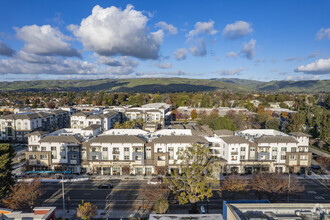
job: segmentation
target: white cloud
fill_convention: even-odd
[[[168,69],[172,68],[172,64],[170,63],[157,63],[154,65],[161,69]]]
[[[160,23],[159,21],[156,25],[155,23],[155,27],[157,27],[162,28],[162,29],[167,31],[171,34],[174,35],[178,33],[177,28],[175,27],[171,24],[167,24],[166,22],[162,21]]]
[[[207,53],[205,40],[203,38],[199,38],[201,39],[198,39],[198,41],[196,41],[194,45],[189,48],[189,49],[192,54],[192,55],[197,56],[205,56]]]
[[[134,74],[138,77],[143,78],[155,78],[164,77],[181,76],[186,75],[188,74],[183,71],[179,70],[178,70],[174,72],[156,72],[158,71],[148,72],[142,73],[142,72]]]
[[[238,54],[234,52],[230,52],[226,54],[226,57],[236,58],[238,55]]]
[[[330,28],[324,29],[326,28],[322,28],[317,32],[316,36],[316,40],[330,39]]]
[[[222,33],[222,34],[224,37],[232,40],[240,38],[248,34],[253,32],[253,29],[252,29],[250,24],[244,21],[236,21],[235,23],[231,24],[227,24],[224,29]]]
[[[330,59],[318,59],[320,60],[316,60],[316,61],[306,65],[302,65],[298,67],[293,71],[297,72],[302,72],[306,74],[318,75],[329,74],[330,74]]]
[[[300,61],[303,59],[301,58],[296,56],[294,57],[289,57],[284,60],[284,61],[288,62],[295,61]]]
[[[186,56],[188,52],[185,48],[179,48],[181,49],[177,49],[174,53],[175,56],[177,60],[182,60],[186,59]]]
[[[9,57],[14,55],[15,53],[16,52],[1,41],[0,42],[0,55],[7,56]]]
[[[17,58],[29,63],[47,64],[53,64],[58,63],[61,61],[59,60],[61,59],[50,56],[45,56],[37,55],[32,53],[28,53],[24,51],[19,51],[17,54]]]
[[[288,80],[296,81],[309,80],[319,80],[320,78],[320,76],[319,75],[311,76],[301,75],[303,76],[289,76],[285,79]]]
[[[219,32],[218,31],[214,29],[214,21],[210,20],[209,22],[197,22],[194,27],[194,29],[190,31],[187,35],[188,38],[191,38],[197,35],[202,34],[214,35]]]
[[[255,54],[255,53],[254,49],[256,44],[256,40],[252,39],[247,43],[244,43],[243,48],[240,52],[240,54],[248,59],[252,60]]]
[[[80,75],[98,74],[99,70],[97,65],[84,61],[67,59],[63,60],[58,60],[52,63],[37,63],[27,62],[23,60],[17,58],[8,59],[0,60],[0,74],[44,74],[63,75],[67,75],[76,74]]]
[[[121,57],[118,59],[111,57],[99,56],[98,64],[99,63],[101,63],[110,66],[129,66],[136,67],[138,64],[139,63],[135,60],[128,58],[130,57],[125,56]]]
[[[113,56],[115,55],[130,56],[143,59],[158,59],[160,46],[163,40],[164,31],[160,30],[156,32],[147,33],[148,30],[147,25],[148,18],[140,11],[136,11],[132,5],[128,5],[124,10],[114,7],[103,8],[97,5],[93,9],[91,15],[81,21],[80,26],[68,26],[68,29],[72,30],[75,36],[79,37],[86,49],[94,51],[98,54],[104,56]]]
[[[27,44],[25,44],[23,49],[25,52],[32,53],[40,55],[52,56],[56,55],[60,56],[75,57],[82,57],[81,56],[76,49],[72,48],[70,44],[64,41],[70,40],[70,38],[61,33],[60,29],[53,28],[49,25],[38,26],[36,25],[29,26],[25,26],[21,28],[15,28],[18,37],[23,40]]]
[[[240,68],[232,69],[227,69],[218,71],[219,75],[240,75],[240,74],[243,69],[242,67],[238,67]]]

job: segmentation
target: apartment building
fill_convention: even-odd
[[[82,151],[82,160],[83,172],[92,173],[100,175],[109,175],[136,174],[140,175],[144,174],[148,171],[152,172],[152,170],[147,170],[151,167],[145,167],[144,161],[145,159],[145,145],[146,141],[140,137],[129,135],[103,135],[94,138],[83,144]]]
[[[29,134],[29,152],[25,155],[29,165],[36,169],[64,169],[74,172],[91,173],[101,175],[126,175],[133,174],[138,175],[163,174],[172,172],[178,165],[174,163],[178,158],[178,152],[195,144],[205,145],[209,147],[210,153],[222,173],[253,173],[261,171],[268,172],[304,172],[311,163],[311,155],[308,151],[308,142],[309,136],[302,133],[293,133],[289,135],[281,132],[269,129],[261,130],[247,130],[234,133],[227,131],[215,131],[211,137],[207,130],[179,129],[164,129],[153,132],[149,132],[139,129],[112,129],[102,132],[101,125],[94,124],[82,129],[62,129],[48,134],[38,131]]]
[[[105,113],[99,114],[94,114],[87,112],[79,112],[72,115],[71,116],[71,128],[76,129],[82,129],[94,124],[96,125],[100,125],[102,131],[105,131],[110,129],[113,128],[116,122],[121,122],[122,118],[121,113],[114,111],[109,110]]]

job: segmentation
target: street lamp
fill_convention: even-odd
[[[63,170],[62,181],[62,193],[63,207],[63,212],[65,212],[65,204],[64,189],[64,174],[65,174]]]

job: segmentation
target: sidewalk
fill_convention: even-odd
[[[105,219],[110,218],[132,218],[147,217],[152,213],[150,210],[146,210],[144,213],[143,210],[120,210],[116,209],[118,210],[98,210],[98,214],[93,218]],[[70,209],[69,212],[65,211],[64,211],[61,209],[56,209],[55,213],[56,217],[57,218],[76,219],[76,210],[74,209]]]

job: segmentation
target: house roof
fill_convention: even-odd
[[[27,136],[36,135],[41,136],[48,133],[49,132],[41,131],[35,131],[33,132],[32,132],[26,135]]]
[[[250,142],[248,141],[244,138],[237,136],[230,136],[226,137],[221,137],[222,140],[228,144],[245,143],[249,144]]]
[[[101,127],[101,125],[93,124],[89,126],[82,129],[83,130],[95,130]]]
[[[291,132],[290,134],[297,137],[313,137],[310,135],[305,133],[299,132]]]
[[[260,143],[298,143],[298,142],[294,137],[290,136],[263,136],[259,138],[257,138],[256,137],[255,142]]]
[[[209,142],[204,138],[199,136],[163,136],[158,138],[157,138],[153,140],[153,143],[191,143],[200,143],[205,144]]]
[[[31,119],[40,118],[43,116],[36,114],[38,113],[27,113],[25,114],[15,114],[5,115],[0,118],[3,119],[9,119],[13,120],[22,119]]]
[[[219,135],[217,136],[228,135],[233,136],[234,134],[234,132],[230,130],[222,129],[224,130],[214,130],[214,134]]]
[[[87,116],[90,114],[88,113],[82,112],[78,112],[72,115],[73,116]]]
[[[103,136],[99,136],[90,140],[89,143],[146,143],[146,141],[139,137],[131,135],[101,135]]]
[[[73,136],[47,136],[43,138],[39,141],[42,142],[53,142],[62,143],[60,142],[65,143],[79,143],[81,142],[77,137]]]

